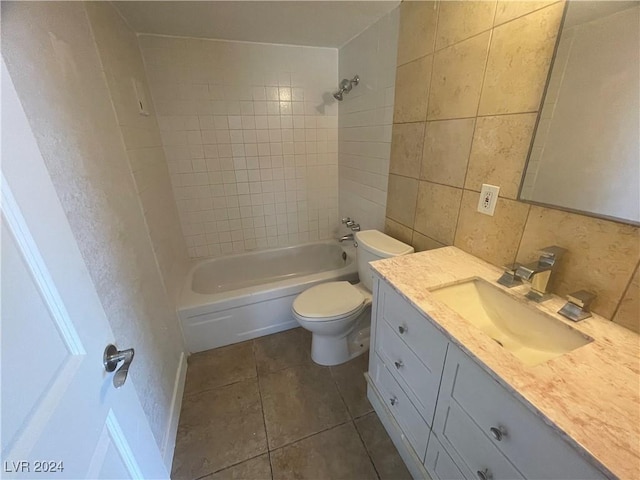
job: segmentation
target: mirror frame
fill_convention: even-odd
[[[571,208],[522,198],[522,191],[531,155],[535,141],[550,81],[555,65],[557,52],[561,41],[569,5],[580,0],[566,0],[564,7],[554,48],[544,88],[539,107],[537,112],[537,116],[528,150],[527,157],[523,169],[519,187],[517,200],[521,202],[546,208],[564,211],[594,218],[601,219],[632,226],[640,227],[640,222],[636,222],[632,220]]]

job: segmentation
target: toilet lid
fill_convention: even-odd
[[[319,320],[346,315],[356,310],[364,304],[365,298],[361,292],[347,281],[331,282],[318,285],[311,288],[300,294],[293,302],[293,308],[296,313],[302,317]]]

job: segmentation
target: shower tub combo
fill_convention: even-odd
[[[296,246],[204,260],[195,265],[188,274],[179,303],[178,312],[187,348],[190,352],[198,352],[278,332],[298,326],[291,312],[292,303],[298,294],[312,286],[324,282],[345,280],[354,282],[358,281],[355,248],[351,245],[342,245],[334,241],[326,241]]]

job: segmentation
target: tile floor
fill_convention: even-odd
[[[396,450],[366,397],[366,384],[362,373],[367,370],[368,354],[336,367],[320,367],[310,360],[310,334],[298,328],[254,340],[195,354],[190,357],[172,472],[172,479],[307,479],[348,480],[367,479],[398,480],[411,478]]]

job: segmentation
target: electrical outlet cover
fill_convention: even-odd
[[[487,184],[483,184],[477,209],[478,212],[488,215],[493,216],[495,209],[499,193],[500,187]]]

